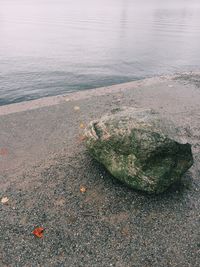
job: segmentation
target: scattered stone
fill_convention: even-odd
[[[74,106],[74,110],[77,111],[81,110],[80,109],[80,107],[78,106]]]
[[[91,122],[85,131],[86,141],[86,145],[89,151],[94,158],[104,165],[111,174],[118,179],[134,189],[141,190],[151,193],[160,193],[166,190],[173,183],[180,181],[181,177],[193,164],[193,158],[191,150],[191,145],[187,143],[183,143],[178,136],[178,131],[172,122],[166,120],[160,117],[160,115],[152,110],[130,108],[126,108],[119,112],[111,115],[107,115],[98,120]]]
[[[2,197],[1,202],[3,204],[7,204],[9,200],[8,197]]]
[[[71,100],[67,97],[64,97],[64,100],[67,102]]]

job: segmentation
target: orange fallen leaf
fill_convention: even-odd
[[[43,227],[39,227],[34,229],[33,233],[36,237],[41,238],[43,237],[44,228]]]
[[[82,186],[80,188],[80,192],[83,193],[85,193],[87,189],[86,187]]]

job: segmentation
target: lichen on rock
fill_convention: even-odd
[[[191,145],[187,143],[181,143],[178,139],[177,130],[173,123],[164,119],[157,113],[152,110],[130,108],[126,108],[119,112],[111,115],[103,116],[101,119],[91,122],[85,131],[86,145],[89,151],[94,158],[105,166],[108,171],[115,177],[129,186],[133,188],[151,193],[160,193],[166,190],[172,184],[180,180],[182,175],[193,165],[193,159],[191,149]]]

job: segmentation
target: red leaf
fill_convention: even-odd
[[[43,237],[44,228],[43,227],[39,227],[34,229],[33,233],[36,237],[41,238]]]
[[[2,148],[0,148],[0,155],[2,156],[6,156],[8,153],[8,149],[4,147]]]

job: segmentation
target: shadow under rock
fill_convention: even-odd
[[[97,178],[96,182],[101,183],[105,191],[109,192],[113,196],[117,196],[121,198],[121,201],[124,197],[128,202],[133,203],[131,202],[143,199],[144,203],[148,204],[147,203],[152,201],[161,202],[170,201],[171,203],[176,202],[181,202],[185,203],[185,197],[189,194],[192,189],[192,185],[193,181],[192,178],[192,174],[189,170],[185,173],[180,181],[172,185],[164,192],[160,194],[149,194],[145,192],[133,189],[129,187],[125,184],[114,177],[107,171],[105,167],[96,160],[86,153],[84,155],[85,160],[88,162],[90,171],[92,177],[88,176],[90,183],[92,178],[95,173],[96,180]]]

